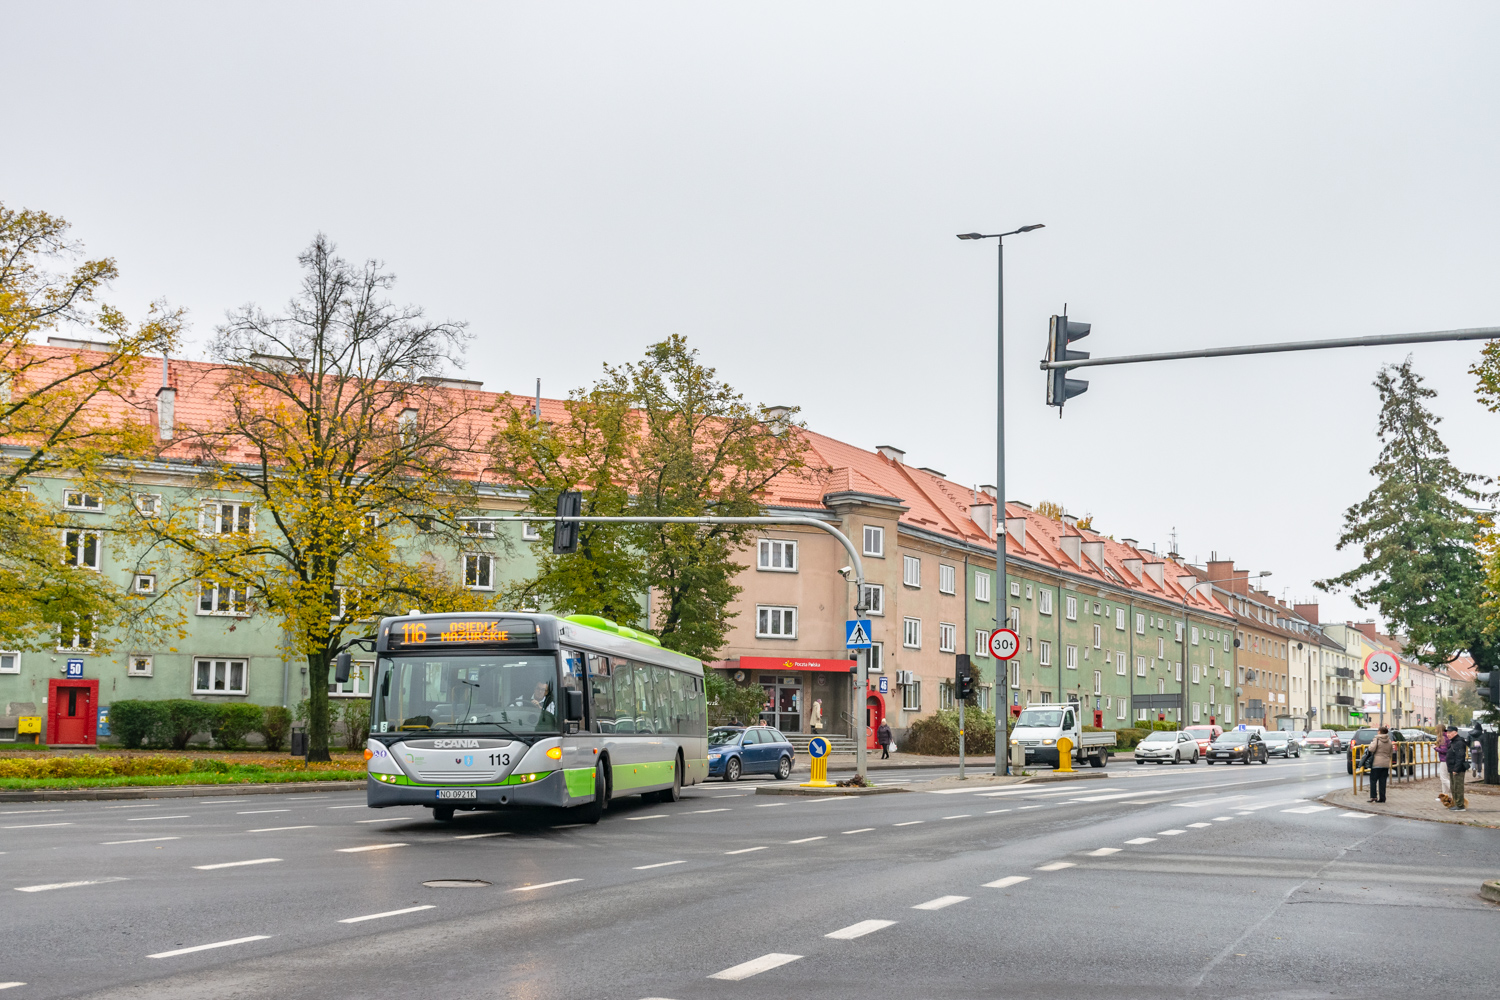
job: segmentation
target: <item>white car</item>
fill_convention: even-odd
[[[1192,734],[1184,731],[1155,731],[1146,736],[1135,748],[1135,759],[1138,764],[1148,762],[1163,763],[1170,762],[1174,764],[1183,762],[1196,763],[1200,757],[1199,744]]]

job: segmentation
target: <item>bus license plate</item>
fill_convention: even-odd
[[[437,799],[477,799],[477,789],[439,789],[436,793]]]

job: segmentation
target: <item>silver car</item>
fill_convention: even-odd
[[[1303,745],[1297,734],[1290,731],[1267,731],[1263,736],[1268,756],[1280,756],[1284,758],[1300,757]]]
[[[1200,755],[1198,743],[1191,733],[1183,731],[1158,731],[1148,734],[1135,748],[1135,759],[1138,764],[1148,762],[1163,763],[1170,762],[1175,764],[1183,762],[1196,763]]]

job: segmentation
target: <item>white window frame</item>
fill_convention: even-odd
[[[951,565],[939,563],[939,582],[938,589],[941,594],[956,595],[956,568]]]
[[[1192,666],[1192,683],[1197,684],[1201,682],[1201,665],[1195,662]]]
[[[1021,596],[1021,586],[1020,581],[1012,580],[1010,583],[1010,596],[1018,598]]]
[[[906,617],[903,621],[903,648],[921,649],[921,618]]]
[[[1068,643],[1065,647],[1065,667],[1070,670],[1076,670],[1078,667],[1078,646]]]
[[[64,565],[99,571],[102,565],[102,531],[79,528],[66,528],[63,533],[64,551]],[[87,539],[93,537],[93,563],[85,562],[88,550]]]
[[[205,500],[200,507],[199,534],[210,536],[242,533],[254,535],[255,530],[255,507],[252,503],[235,500]],[[229,529],[224,529],[224,515],[227,510],[232,510]],[[240,523],[245,525],[242,529]]]
[[[879,526],[863,525],[862,548],[862,555],[880,558],[884,558],[884,528]]]
[[[1039,640],[1038,659],[1039,666],[1051,666],[1051,642],[1047,640]]]
[[[1183,641],[1183,626],[1181,622],[1174,622],[1174,641],[1180,643]]]
[[[756,605],[756,638],[784,640],[793,640],[797,639],[798,611],[797,606],[765,605]]]
[[[921,589],[921,559],[910,555],[903,555],[903,585],[910,588]]]
[[[1195,724],[1201,722],[1201,704],[1196,701],[1192,703],[1192,720]]]
[[[1076,621],[1078,616],[1078,602],[1076,597],[1072,596],[1067,596],[1065,600],[1065,617],[1071,621]]]
[[[247,606],[248,596],[245,589],[220,585],[217,581],[200,580],[198,597],[195,607],[195,612],[197,616],[247,617],[249,613]],[[207,596],[208,608],[203,607]]]
[[[1094,677],[1093,695],[1097,697],[1102,695],[1103,679],[1102,671],[1096,669],[1093,673]]]
[[[133,503],[136,510],[141,516],[153,518],[161,515],[163,495],[159,493],[136,493],[133,498]]]
[[[1136,656],[1136,677],[1143,678],[1147,675],[1147,658],[1144,656]]]
[[[192,676],[192,693],[198,694],[248,696],[249,657],[221,657],[205,656],[194,658]],[[234,676],[232,667],[235,663],[240,665],[239,677],[241,684],[238,689],[230,687],[229,683]],[[209,665],[208,686],[199,686],[202,665]],[[222,666],[223,670],[222,676],[219,671]],[[222,680],[223,686],[217,686]]]
[[[375,666],[375,659],[361,659],[353,661],[349,680],[342,685],[333,680],[329,681],[328,698],[370,698],[369,682],[373,675]]]
[[[1157,659],[1164,659],[1165,642],[1164,637],[1158,636],[1158,644]]]
[[[1009,610],[1007,622],[1007,627],[1019,634],[1020,626],[1020,608],[1017,606],[1012,606]]]
[[[471,552],[463,554],[463,585],[465,589],[476,591],[494,591],[494,556],[488,553]]]
[[[799,570],[797,547],[798,543],[794,540],[771,538],[764,538],[757,541],[757,570],[762,572],[795,573]]]
[[[939,710],[952,710],[954,707],[954,700],[955,692],[953,682],[947,681],[942,681],[939,685],[939,693],[940,699]]]
[[[902,685],[902,711],[921,711],[921,679],[915,679],[910,683]]]
[[[542,536],[539,525],[535,522],[526,521],[528,522],[521,522],[521,537],[523,541],[530,542],[540,541]]]
[[[1020,663],[1014,659],[1009,662],[1008,681],[1010,688],[1019,689],[1020,685]]]
[[[1116,630],[1123,631],[1127,630],[1126,616],[1126,612],[1124,608],[1117,607],[1115,610],[1116,626]]]
[[[1200,634],[1198,626],[1191,626],[1190,639],[1192,645],[1199,645]]]
[[[884,586],[877,584],[865,584],[866,603],[868,607],[866,613],[872,616],[884,616]]]
[[[493,518],[479,517],[465,517],[458,520],[462,536],[472,538],[496,538],[496,527],[497,523]]]
[[[1033,586],[1031,583],[1027,583],[1025,596],[1027,600],[1031,600],[1033,597]]]
[[[976,629],[974,633],[974,641],[975,649],[974,656],[977,658],[990,658],[989,641],[990,631],[983,629]]]
[[[139,595],[154,595],[156,591],[156,575],[145,573],[134,574],[131,587],[131,593]]]
[[[1052,615],[1052,594],[1050,590],[1044,588],[1040,590],[1038,602],[1038,613],[1046,615]]]
[[[80,618],[80,624],[72,630],[72,638],[70,643],[64,643],[63,637],[67,632],[66,626],[59,623],[59,637],[56,651],[66,653],[71,652],[90,653],[94,652],[96,636],[92,624],[87,637],[88,641],[84,642],[84,632]],[[93,616],[86,616],[91,622]]]
[[[63,505],[65,510],[98,513],[103,512],[103,498],[80,489],[66,489],[64,493]]]
[[[0,674],[19,674],[21,670],[21,652],[13,650],[0,650]]]
[[[127,657],[127,677],[154,677],[154,654],[137,654]]]
[[[1102,649],[1102,630],[1100,625],[1096,624],[1093,627],[1093,649]]]
[[[1117,721],[1122,721],[1126,719],[1127,705],[1127,700],[1122,697],[1116,701],[1116,717]]]
[[[1141,635],[1145,635],[1146,629],[1146,616],[1142,613],[1136,613],[1136,634]]]
[[[1128,673],[1128,660],[1126,652],[1117,652],[1115,655],[1117,676],[1126,676]]]
[[[939,630],[939,651],[952,653],[956,652],[956,635],[957,625],[950,623],[940,623]]]
[[[1180,683],[1183,679],[1183,663],[1179,660],[1175,665],[1175,680]]]
[[[991,577],[989,573],[977,570],[974,574],[974,600],[986,603],[990,602]]]
[[[883,641],[874,641],[866,652],[867,668],[867,673],[883,673]]]

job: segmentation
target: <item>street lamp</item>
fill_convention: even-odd
[[[1003,284],[1003,237],[1045,228],[1043,224],[1032,224],[1001,234],[983,234],[975,232],[957,235],[962,240],[996,239],[998,252],[997,313],[997,518],[995,539],[997,548],[997,590],[995,594],[995,624],[998,629],[1006,618],[1000,614],[1008,599],[1006,574],[1004,384],[1004,313]],[[1008,661],[996,661],[996,684],[999,696],[996,706],[996,756],[995,773],[1002,776],[1008,774],[1009,759],[1007,733],[1007,719],[1009,711]],[[1006,675],[1002,683],[1002,671]]]

